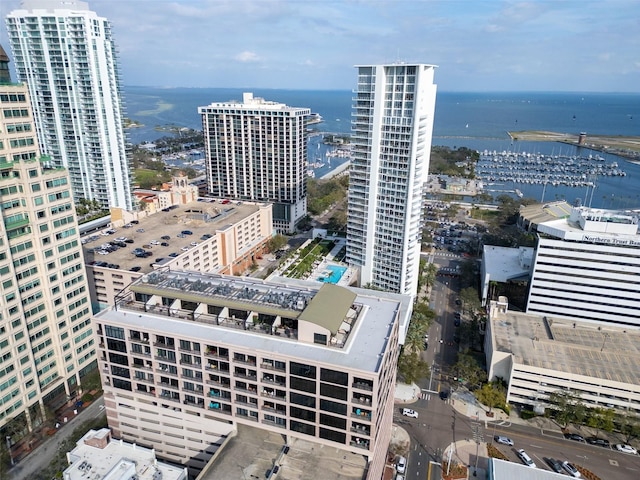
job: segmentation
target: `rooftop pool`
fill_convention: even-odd
[[[325,270],[318,278],[318,281],[322,282],[327,283],[337,284],[347,269],[347,267],[341,266],[332,265],[328,265]]]

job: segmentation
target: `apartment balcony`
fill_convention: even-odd
[[[273,365],[275,364],[265,363],[264,362],[260,364],[261,368],[269,370],[282,372],[285,373],[286,371],[286,367],[277,367]]]
[[[371,382],[355,382],[352,384],[352,388],[358,389],[360,390],[373,391],[373,383]]]

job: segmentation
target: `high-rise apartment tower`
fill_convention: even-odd
[[[64,169],[54,167],[48,156],[40,156],[27,88],[25,85],[0,82],[0,196],[2,221],[0,225],[0,428],[10,421],[20,422],[21,427],[31,428],[44,418],[46,405],[61,397],[63,403],[74,392],[78,392],[78,385],[84,373],[94,368],[95,349],[90,322],[90,303],[80,241],[68,174]],[[0,59],[0,70],[7,63]]]
[[[123,111],[116,53],[109,22],[89,9],[87,3],[78,1],[24,0],[20,8],[9,13],[6,19],[6,23],[18,79],[27,84],[31,95],[37,134],[43,154],[50,156],[54,166],[68,168],[75,200],[84,199],[97,201],[104,207],[119,207],[132,210],[130,171],[125,148],[125,136],[123,126]]]
[[[273,227],[284,234],[293,232],[297,223],[307,214],[306,174],[307,168],[307,143],[306,122],[311,112],[309,108],[299,108],[254,97],[251,93],[244,93],[242,102],[231,102],[217,103],[197,108],[202,118],[206,157],[207,176],[209,192],[216,197],[241,200],[265,201],[273,203]]]
[[[358,66],[358,80],[352,109],[352,132],[353,156],[349,170],[350,180],[348,200],[347,261],[361,268],[361,283],[392,292],[415,295],[418,281],[422,226],[423,186],[427,179],[430,155],[436,92],[436,86],[433,82],[435,66],[422,64],[392,64],[382,65]]]

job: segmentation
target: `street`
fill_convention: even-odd
[[[83,410],[66,425],[57,432],[8,472],[11,480],[27,480],[32,478],[35,473],[43,471],[57,454],[61,444],[71,436],[74,430],[84,422],[98,417],[104,414],[104,402],[101,396]]]

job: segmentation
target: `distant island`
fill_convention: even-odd
[[[129,118],[124,118],[123,120],[124,128],[135,128],[144,127],[144,124],[138,122]]]
[[[593,135],[585,133],[574,134],[545,131],[516,131],[512,132],[507,132],[513,141],[534,141],[538,142],[545,141],[559,142],[579,147],[583,147],[602,152],[616,155],[635,162],[640,161],[640,136],[625,136]]]

